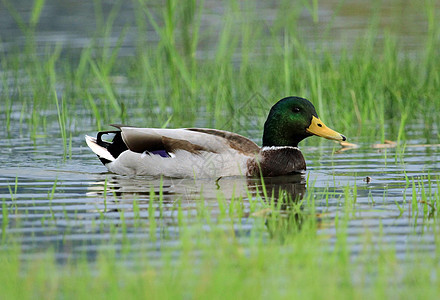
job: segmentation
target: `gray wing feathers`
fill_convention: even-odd
[[[151,151],[164,149],[170,152],[177,150],[185,150],[193,153],[197,153],[203,151],[219,153],[233,149],[245,154],[252,154],[257,153],[260,149],[254,142],[240,135],[224,131],[209,129],[167,129],[147,128],[121,127],[123,141],[129,149],[135,152],[141,153],[145,151]]]

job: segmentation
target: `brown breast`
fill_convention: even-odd
[[[305,160],[300,150],[296,147],[264,147],[255,158],[250,158],[247,162],[247,176],[257,176],[261,175],[266,176],[278,176],[306,170],[306,165]]]

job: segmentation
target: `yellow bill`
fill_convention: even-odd
[[[346,137],[339,133],[329,128],[318,118],[314,116],[313,115],[312,120],[312,121],[310,125],[306,130],[308,133],[328,139],[341,141],[345,141]]]

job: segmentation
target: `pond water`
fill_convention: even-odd
[[[249,197],[253,198],[261,187],[261,180],[241,178],[203,179],[204,180],[143,177],[131,178],[107,173],[105,168],[87,147],[81,135],[72,138],[72,159],[61,160],[60,155],[63,151],[62,139],[54,137],[39,138],[35,141],[21,137],[17,131],[17,137],[0,136],[0,199],[9,210],[7,236],[16,236],[16,241],[22,245],[24,259],[30,259],[52,249],[60,261],[87,253],[90,259],[107,247],[110,239],[118,246],[118,240],[130,241],[130,249],[145,249],[153,254],[168,246],[172,247],[178,240],[177,204],[179,199],[184,212],[190,215],[196,212],[202,202],[214,218],[219,210],[218,194],[229,202],[233,195],[242,195],[245,217],[238,224],[241,230],[252,227],[254,218],[245,214],[249,211]],[[336,240],[335,218],[346,210],[347,192],[353,203],[353,215],[348,222],[348,236],[354,253],[362,248],[362,241],[358,238],[368,230],[374,238],[384,237],[385,244],[396,249],[397,254],[404,260],[413,248],[435,254],[435,235],[431,226],[433,214],[438,214],[430,205],[439,199],[440,147],[422,145],[420,140],[409,138],[403,155],[400,148],[382,149],[373,148],[369,143],[359,143],[359,148],[342,151],[338,145],[326,140],[319,146],[302,146],[309,168],[305,174],[266,179],[267,191],[277,191],[280,187],[293,197],[301,197],[308,194],[315,199],[316,212],[320,217],[318,234],[325,236],[331,246]],[[153,237],[148,224],[151,220],[151,204],[157,224]],[[427,204],[420,203],[423,192],[427,195]],[[125,234],[114,229],[122,226],[126,227]],[[135,226],[138,219],[147,223],[142,226]],[[159,192],[163,194],[163,203],[158,202]],[[414,192],[418,201],[412,206]],[[152,188],[156,199],[151,199]],[[0,221],[6,222],[4,214]],[[139,208],[134,209],[134,200]]]
[[[59,261],[87,253],[91,259],[101,250],[106,248],[110,239],[117,241],[129,240],[132,249],[143,247],[153,254],[176,243],[178,234],[177,213],[177,200],[181,198],[182,209],[188,214],[194,213],[202,201],[214,216],[219,212],[218,195],[230,200],[232,195],[243,195],[244,211],[249,211],[249,201],[262,187],[258,179],[224,178],[220,180],[164,179],[149,177],[130,178],[107,173],[105,168],[85,144],[84,135],[93,133],[93,126],[89,123],[77,122],[72,138],[71,158],[63,159],[63,142],[59,135],[56,111],[46,113],[54,120],[47,122],[48,131],[44,135],[33,140],[21,119],[21,106],[13,109],[10,134],[0,130],[0,197],[4,212],[7,207],[10,215],[0,215],[0,221],[9,236],[16,236],[23,250],[23,259],[31,259],[52,248]],[[354,253],[362,247],[359,236],[368,230],[374,238],[385,237],[386,246],[395,247],[398,256],[407,259],[412,249],[424,250],[433,256],[435,235],[432,228],[432,214],[437,214],[430,203],[440,202],[438,188],[440,169],[440,146],[424,145],[429,140],[438,140],[438,132],[432,132],[432,137],[426,137],[419,125],[411,125],[412,136],[407,136],[406,147],[386,148],[373,148],[371,142],[358,138],[349,140],[360,144],[359,148],[341,150],[339,146],[328,141],[321,142],[318,146],[303,146],[302,150],[306,158],[308,169],[305,174],[266,180],[267,189],[277,191],[281,187],[295,198],[307,195],[315,198],[315,206],[321,222],[317,233],[328,238],[330,248],[336,242],[335,219],[344,207],[340,204],[351,197],[354,203],[353,216],[348,222],[348,236]],[[309,10],[301,11],[302,29],[310,44],[317,38],[326,38],[336,49],[359,37],[359,33],[369,26],[370,8],[366,1],[356,1],[349,5],[338,6],[339,1],[323,1],[318,10],[319,19],[315,23]],[[95,28],[90,1],[61,2],[48,0],[36,35],[37,43],[62,43],[68,49],[82,48],[91,40],[90,28]],[[384,1],[379,26],[387,29],[402,40],[403,48],[409,52],[420,48],[427,25],[423,11],[415,9],[405,1]],[[1,52],[23,43],[24,39],[11,17],[5,10],[0,9]],[[206,1],[207,11],[202,19],[203,27],[220,21],[222,8],[213,1]],[[260,1],[256,4],[261,13],[260,17],[269,23],[275,19],[278,6],[270,1]],[[117,37],[133,7],[124,3],[115,24],[113,37]],[[134,51],[135,35],[128,34],[121,55],[129,55]],[[151,234],[149,226],[136,226],[136,214],[146,223],[153,217],[160,223]],[[201,40],[202,56],[207,57],[213,46],[208,37]],[[15,1],[20,13],[28,14],[30,9],[27,1]],[[253,227],[253,218],[245,216],[240,225],[241,230]],[[320,30],[327,23],[332,35],[325,36]],[[151,198],[152,192],[163,195],[163,203]],[[126,233],[113,233],[113,228],[125,227]],[[339,7],[340,11],[335,20],[332,13]],[[157,36],[152,32],[151,43],[157,42]],[[0,118],[1,128],[6,121],[2,113]],[[108,9],[110,1],[103,1],[104,9]],[[163,215],[157,214],[159,205]],[[258,142],[259,136],[250,136]],[[152,217],[150,207],[156,212]],[[168,239],[161,239],[165,232]],[[139,207],[134,208],[134,199]]]

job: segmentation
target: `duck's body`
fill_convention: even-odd
[[[307,167],[304,158],[296,144],[305,137],[315,134],[331,139],[346,140],[343,136],[326,127],[318,118],[313,106],[308,100],[295,97],[289,97],[281,100],[273,106],[266,122],[263,138],[263,148],[247,138],[237,134],[221,130],[196,128],[176,129],[138,128],[134,127],[116,126],[120,131],[111,131],[116,134],[112,142],[102,141],[102,135],[110,132],[99,132],[97,138],[86,136],[87,144],[97,155],[110,172],[126,175],[163,175],[171,177],[214,177],[239,175],[252,176],[275,176],[304,171]],[[290,113],[294,116],[292,125],[289,118]],[[292,128],[297,122],[300,126]]]

